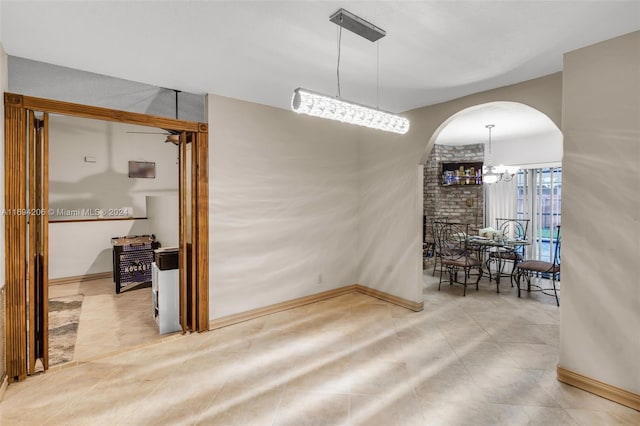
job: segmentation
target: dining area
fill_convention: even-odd
[[[561,216],[562,178],[561,157],[562,135],[547,129],[543,119],[526,107],[502,103],[480,107],[454,117],[439,133],[424,166],[423,245],[423,272],[437,279],[438,292],[446,290],[467,297],[470,289],[491,289],[496,293],[512,293],[519,299],[534,294],[547,297],[559,307],[560,300]],[[521,137],[526,127],[535,123],[538,129],[535,141]]]
[[[477,292],[481,284],[495,287],[496,294],[501,292],[501,281],[517,289],[517,296],[521,297],[524,293],[538,292],[555,298],[555,303],[559,306],[560,255],[560,225],[556,226],[554,237],[554,255],[551,261],[531,259],[527,254],[527,250],[531,245],[528,232],[530,219],[496,218],[495,227],[482,228],[476,233],[470,233],[470,224],[458,222],[445,218],[432,219],[431,228],[433,240],[424,239],[423,247],[426,258],[425,269],[427,264],[432,265],[431,275],[438,278],[438,292],[445,284],[462,286],[462,296],[467,296],[467,286],[473,286]]]

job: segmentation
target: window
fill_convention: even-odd
[[[529,258],[549,261],[553,260],[554,247],[556,243],[555,236],[555,227],[561,224],[562,171],[560,167],[546,168],[520,170],[517,176],[518,197],[517,202],[517,212],[518,218],[529,218],[531,222],[530,230],[532,244],[528,253]]]

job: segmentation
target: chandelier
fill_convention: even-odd
[[[493,124],[489,124],[485,126],[489,130],[488,145],[488,151],[486,164],[483,168],[483,183],[490,184],[501,181],[510,182],[519,169],[520,168],[513,166],[507,166],[501,165],[497,166],[493,166],[492,161],[492,137],[491,139],[492,129],[496,126]]]
[[[365,20],[343,9],[339,10],[330,16],[330,20],[339,26],[337,72],[337,97],[325,95],[301,88],[295,89],[291,102],[291,107],[293,111],[313,116],[330,119],[395,133],[404,134],[409,130],[410,123],[407,118],[388,112],[362,105],[342,99],[340,91],[340,58],[341,36],[343,27],[373,42],[386,35],[386,32]]]

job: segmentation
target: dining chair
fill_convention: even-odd
[[[557,306],[559,306],[558,290],[556,284],[560,279],[561,247],[561,226],[557,225],[556,232],[554,254],[552,262],[537,260],[527,260],[517,263],[516,267],[515,278],[518,288],[518,297],[521,297],[521,287],[520,283],[522,278],[525,277],[527,282],[527,292],[540,291],[544,294],[555,296]],[[544,288],[538,285],[530,283],[533,275],[540,277],[540,275],[545,275],[552,280],[552,288]],[[553,294],[549,293],[553,289]],[[531,289],[532,286],[537,288]]]
[[[435,254],[435,244],[432,237],[429,235],[427,223],[427,216],[423,214],[423,235],[422,239],[423,243],[423,269],[427,269],[427,260],[434,258]]]
[[[432,273],[434,277],[438,267],[438,263],[441,259],[441,254],[439,249],[436,243],[436,236],[435,238],[436,230],[435,223],[438,222],[443,223],[447,223],[451,221],[448,218],[443,216],[443,217],[435,217],[431,223],[432,225],[432,236],[433,240],[431,241],[432,245],[432,256],[434,260],[434,265]],[[440,265],[441,270],[443,265]],[[423,249],[424,251],[424,244]]]
[[[495,264],[499,267],[495,274],[500,274],[500,278],[509,276],[512,288],[514,281],[515,266],[525,258],[525,244],[497,248],[490,252],[486,262],[487,269],[489,273],[489,280],[492,280],[491,264]],[[526,241],[530,219],[518,219],[496,218],[496,228],[502,235],[503,239],[510,240],[517,240]],[[506,263],[512,263],[510,274],[505,274],[503,270]]]
[[[468,247],[468,234],[469,224],[464,224],[434,220],[433,225],[436,250],[439,253],[441,266],[438,290],[440,290],[442,281],[443,272],[446,271],[449,275],[449,284],[459,284],[463,285],[463,296],[466,296],[466,290],[472,269],[477,269],[476,291],[478,288],[478,283],[483,275],[482,263],[478,256],[478,252]],[[464,280],[459,282],[459,272],[463,273]]]

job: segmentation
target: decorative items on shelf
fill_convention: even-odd
[[[445,186],[460,185],[482,185],[482,162],[468,162],[466,163],[442,163],[442,184]]]

